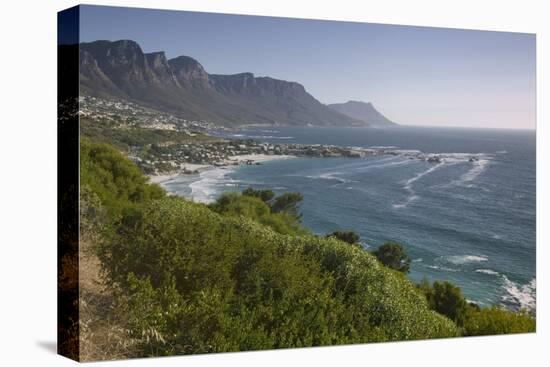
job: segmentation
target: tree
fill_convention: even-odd
[[[404,273],[408,273],[411,261],[404,251],[401,245],[393,242],[389,242],[384,244],[377,249],[373,253],[378,259],[384,265],[390,268]]]
[[[457,326],[461,327],[462,332],[465,336],[488,335],[519,333],[534,332],[536,327],[535,323],[535,319],[524,311],[518,312],[513,312],[497,306],[492,306],[487,308],[483,308],[474,303],[469,303],[463,295],[460,288],[446,281],[435,281],[432,286],[425,277],[421,283],[417,285],[418,289],[424,294],[428,302],[429,308],[445,316],[454,321]]]
[[[425,295],[430,308],[439,313],[446,316],[460,326],[463,326],[466,319],[468,310],[469,308],[466,300],[462,293],[460,288],[447,281],[435,281],[431,287],[428,281],[425,278],[419,286],[419,288]],[[472,311],[476,308],[472,306]]]
[[[244,190],[243,189],[242,195],[245,196],[249,196],[258,198],[267,203],[268,202],[272,200],[275,196],[275,194],[272,190],[268,189],[262,190],[256,190],[252,188],[248,188]]]
[[[210,209],[225,216],[244,216],[258,222],[268,226],[277,232],[285,234],[291,234],[295,235],[308,233],[300,224],[298,218],[285,212],[276,213],[272,213],[270,206],[258,196],[241,194],[233,192],[229,192],[221,195],[216,202],[209,205]],[[267,198],[266,193],[263,198]],[[269,190],[261,190],[264,191],[271,191]]]
[[[233,192],[225,193],[220,196],[217,201],[209,206],[215,212],[226,215],[244,216],[252,219],[257,220],[270,214],[270,210],[269,206],[257,197],[241,195]]]
[[[343,231],[337,230],[326,236],[327,238],[332,237],[334,237],[342,241],[346,242],[350,244],[355,244],[359,243],[360,238],[359,235],[352,231]]]
[[[303,194],[295,192],[287,193],[281,195],[276,198],[271,206],[271,212],[276,213],[284,212],[297,217],[299,216],[298,211],[298,205],[303,199]]]
[[[434,309],[433,301],[434,297],[434,291],[432,286],[428,279],[424,277],[421,282],[417,285],[417,287],[427,299],[430,309]]]

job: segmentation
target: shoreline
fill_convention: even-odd
[[[232,155],[224,160],[202,165],[182,164],[182,167],[198,167],[196,174],[188,173],[174,172],[170,174],[154,176],[150,179],[159,183],[167,182],[178,177],[187,176],[190,182],[189,184],[183,182],[180,184],[188,186],[191,193],[185,192],[184,197],[197,202],[206,203],[212,202],[221,191],[232,191],[237,189],[233,186],[244,185],[230,171],[244,165],[288,158],[316,158],[308,156],[293,156],[258,154],[244,154],[240,155]],[[535,278],[530,282],[524,283],[518,280],[505,281],[500,274],[488,274],[482,266],[466,270],[448,270],[433,260],[426,259],[425,265],[415,271],[420,281],[421,275],[432,274],[444,274],[449,271],[462,272],[470,272],[484,284],[492,285],[496,283],[494,291],[490,291],[484,299],[475,292],[469,295],[469,299],[475,303],[502,305],[511,310],[524,305],[531,305],[527,309],[536,309],[536,287]],[[466,165],[468,171],[462,173],[475,173],[465,177],[469,181],[474,181],[485,168],[491,160],[498,158],[499,154],[506,154],[505,150],[495,150],[488,152],[483,152],[447,153],[442,152],[428,153],[414,149],[401,149],[395,145],[389,145],[370,146],[366,148],[356,147],[349,148],[368,152],[363,158],[387,156],[391,158],[393,156],[411,159],[416,159],[432,164],[431,166],[419,167],[425,171],[432,171],[440,165],[446,163],[451,165],[459,161]],[[211,192],[217,186],[216,195]],[[498,301],[506,296],[507,301]],[[459,283],[464,287],[462,277]],[[491,272],[499,269],[491,267]],[[445,256],[458,256],[450,253]],[[411,175],[409,179],[416,177],[416,175]],[[237,180],[234,184],[230,178]],[[333,158],[329,155],[322,158]],[[460,182],[462,174],[456,182]],[[177,187],[180,183],[173,185]]]
[[[179,170],[168,172],[158,175],[148,175],[150,183],[159,184],[172,180],[180,176],[199,175],[204,172],[212,169],[245,165],[258,165],[267,162],[277,160],[297,158],[295,156],[287,155],[248,154],[244,155],[232,156],[222,162],[218,163],[202,164],[186,163],[182,164]]]

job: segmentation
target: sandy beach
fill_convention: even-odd
[[[150,182],[159,184],[173,179],[181,175],[195,174],[199,174],[204,171],[218,167],[243,165],[244,164],[254,164],[275,160],[295,158],[294,156],[288,155],[278,155],[256,154],[248,154],[246,155],[231,156],[221,164],[214,165],[212,164],[196,164],[188,163],[182,164],[180,169],[175,171],[166,173],[159,175],[150,175],[149,178]]]
[[[246,155],[241,155],[229,157],[226,162],[228,162],[228,165],[237,163],[238,164],[243,164],[247,162],[256,163],[260,163],[268,161],[275,160],[295,158],[294,156],[288,155],[278,155],[256,154],[248,154]]]
[[[198,164],[186,163],[182,164],[180,169],[172,172],[168,172],[160,175],[149,175],[149,179],[151,183],[160,183],[168,181],[177,177],[184,174],[197,174],[213,167],[212,165],[206,164]]]

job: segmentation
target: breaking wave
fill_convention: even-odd
[[[511,308],[518,310],[523,309],[533,313],[536,309],[536,279],[534,278],[529,282],[522,285],[514,282],[505,276],[503,274],[503,287],[505,294],[501,298],[503,304]]]
[[[392,159],[381,160],[377,162],[387,162],[385,163],[378,163],[366,165],[365,166],[355,170],[357,171],[355,172],[363,172],[368,171],[372,169],[383,168],[402,165],[409,164],[415,161],[408,159],[407,159],[395,161],[396,158],[390,158]]]
[[[289,136],[282,136],[264,135],[250,135],[246,137],[248,138],[255,139],[280,139],[284,140],[288,139],[292,139],[295,137]]]
[[[475,263],[484,262],[488,261],[488,257],[483,255],[452,255],[450,256],[446,256],[441,259],[445,260],[447,262],[457,265],[462,265],[471,263]]]
[[[191,197],[194,201],[204,203],[210,203],[215,201],[220,190],[220,186],[236,186],[236,181],[228,177],[232,170],[227,168],[217,168],[201,172],[198,180],[192,183],[189,186],[191,190]]]
[[[409,191],[409,196],[403,201],[399,203],[396,203],[392,205],[395,208],[402,208],[407,206],[411,202],[417,199],[416,191],[413,189],[412,184],[426,175],[431,173],[444,165],[444,162],[435,165],[431,167],[427,170],[421,172],[415,176],[410,179],[406,181],[403,187],[408,193]]]
[[[435,265],[425,265],[426,268],[429,268],[434,270],[438,270],[452,272],[457,272],[460,270],[443,266]]]
[[[368,148],[375,149],[395,149],[399,147],[395,146],[389,145],[391,146],[371,146]]]
[[[476,269],[475,272],[480,273],[486,274],[489,275],[501,275],[498,272],[490,269]]]
[[[349,183],[354,182],[354,181],[336,176],[338,174],[342,172],[328,172],[322,174],[316,175],[312,175],[304,176],[310,179],[318,179],[331,180],[336,181],[340,183]]]
[[[460,177],[460,179],[459,183],[467,183],[475,180],[480,174],[484,172],[487,167],[490,163],[490,160],[486,159],[480,159],[480,160],[473,162],[473,167],[467,172]]]

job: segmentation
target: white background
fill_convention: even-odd
[[[78,3],[72,1],[52,0],[39,1],[5,0],[0,3],[0,102],[0,366],[68,366],[76,363],[55,354],[56,328],[56,12]],[[449,366],[536,366],[548,363],[548,352],[543,349],[550,339],[548,316],[548,269],[545,260],[550,260],[547,246],[549,238],[548,219],[549,189],[548,157],[550,140],[543,110],[549,107],[548,99],[550,56],[548,13],[544,8],[545,1],[417,0],[336,1],[262,0],[154,0],[93,1],[96,4],[133,6],[249,14],[358,21],[537,33],[538,114],[537,235],[537,277],[538,333],[529,335],[473,338],[260,352],[253,352],[98,363],[94,366],[296,366],[337,366],[343,364]]]

